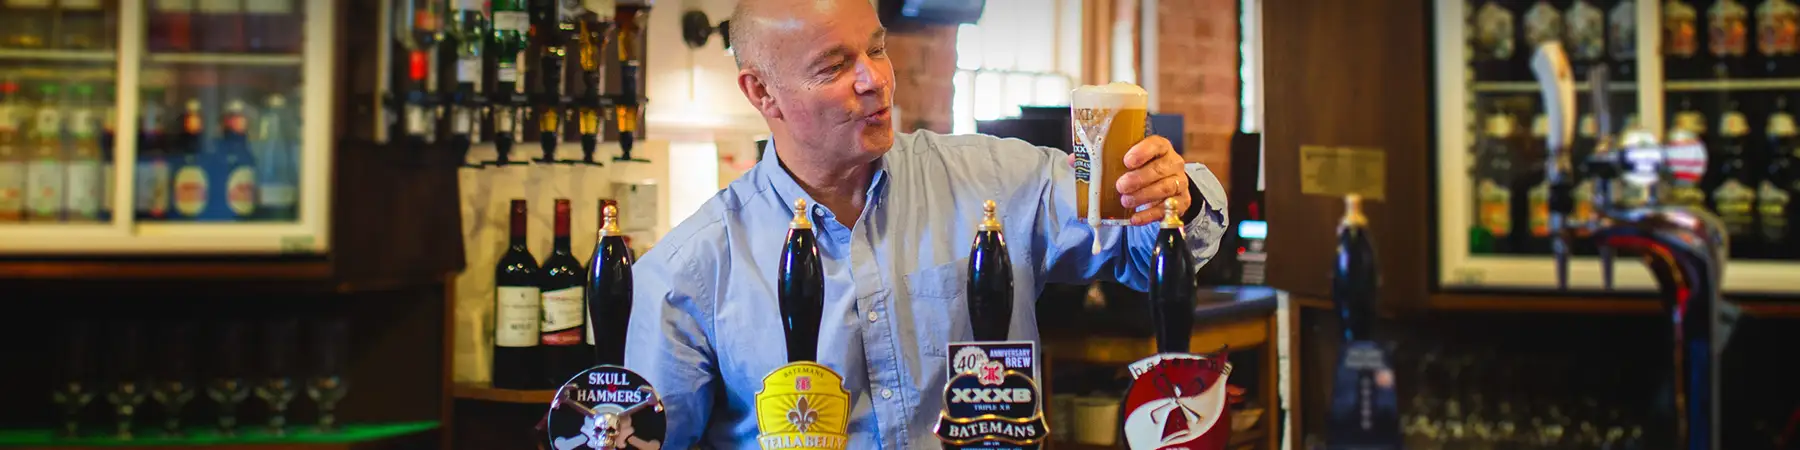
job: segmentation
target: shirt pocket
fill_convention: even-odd
[[[968,327],[966,292],[968,259],[965,257],[914,272],[905,276],[907,292],[912,299],[913,328],[923,354],[941,357],[947,355],[947,342],[969,340],[973,334],[965,331]]]

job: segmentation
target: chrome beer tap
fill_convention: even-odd
[[[1548,138],[1546,169],[1550,185],[1550,218],[1559,290],[1567,290],[1569,244],[1578,230],[1589,232],[1600,250],[1605,288],[1612,290],[1612,251],[1619,248],[1640,254],[1656,278],[1660,298],[1672,321],[1675,405],[1677,417],[1674,433],[1681,449],[1718,449],[1721,420],[1718,381],[1720,356],[1738,310],[1722,298],[1721,283],[1729,237],[1722,221],[1707,211],[1657,204],[1657,184],[1666,177],[1682,182],[1697,181],[1705,168],[1705,148],[1692,133],[1676,131],[1665,145],[1645,130],[1626,130],[1616,146],[1607,134],[1607,82],[1604,67],[1596,67],[1587,80],[1593,95],[1596,121],[1602,124],[1596,150],[1580,164],[1594,179],[1593,216],[1579,222],[1568,220],[1575,203],[1568,144],[1574,116],[1573,80],[1566,54],[1558,42],[1540,45],[1532,63],[1553,128]],[[1634,196],[1643,196],[1627,204],[1615,204],[1614,183],[1623,183]]]

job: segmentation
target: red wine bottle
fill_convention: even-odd
[[[585,330],[584,286],[586,282],[586,274],[580,262],[572,255],[570,232],[570,204],[568,199],[556,199],[555,204],[554,238],[552,252],[543,262],[538,285],[541,292],[542,318],[540,333],[545,373],[540,382],[547,388],[561,385],[570,377],[592,366],[592,352],[584,338]]]
[[[594,348],[595,364],[623,366],[626,334],[632,307],[632,273],[633,255],[625,243],[623,231],[618,223],[617,208],[610,201],[601,200],[602,225],[599,229],[595,249],[589,264],[590,272],[587,294],[589,332],[588,341]]]
[[[493,357],[490,375],[493,387],[505,389],[530,389],[541,377],[537,376],[540,334],[541,303],[542,299],[538,285],[539,265],[527,248],[527,202],[522,199],[513,199],[511,203],[510,246],[496,267]]]

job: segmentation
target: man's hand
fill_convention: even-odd
[[[1188,209],[1192,207],[1189,187],[1190,181],[1185,171],[1185,162],[1165,137],[1150,135],[1131,148],[1124,157],[1124,162],[1129,171],[1117,180],[1116,188],[1121,194],[1121,202],[1124,207],[1135,209],[1143,205],[1159,205],[1137,212],[1132,218],[1132,225],[1141,225],[1159,221],[1163,214],[1160,204],[1167,198],[1176,198],[1181,209],[1176,213],[1185,216]],[[1074,167],[1075,157],[1072,152],[1067,158],[1068,165]]]

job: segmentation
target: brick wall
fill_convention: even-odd
[[[1158,110],[1163,113],[1184,115],[1187,160],[1208,165],[1223,183],[1229,184],[1229,142],[1238,125],[1238,47],[1237,0],[1162,0],[1157,3],[1158,50],[1157,55]]]
[[[903,131],[925,129],[948,134],[952,128],[953,79],[956,61],[955,39],[958,28],[954,26],[923,26],[923,28],[892,32],[887,38],[888,50],[895,67],[895,105],[900,112],[899,128]]]

